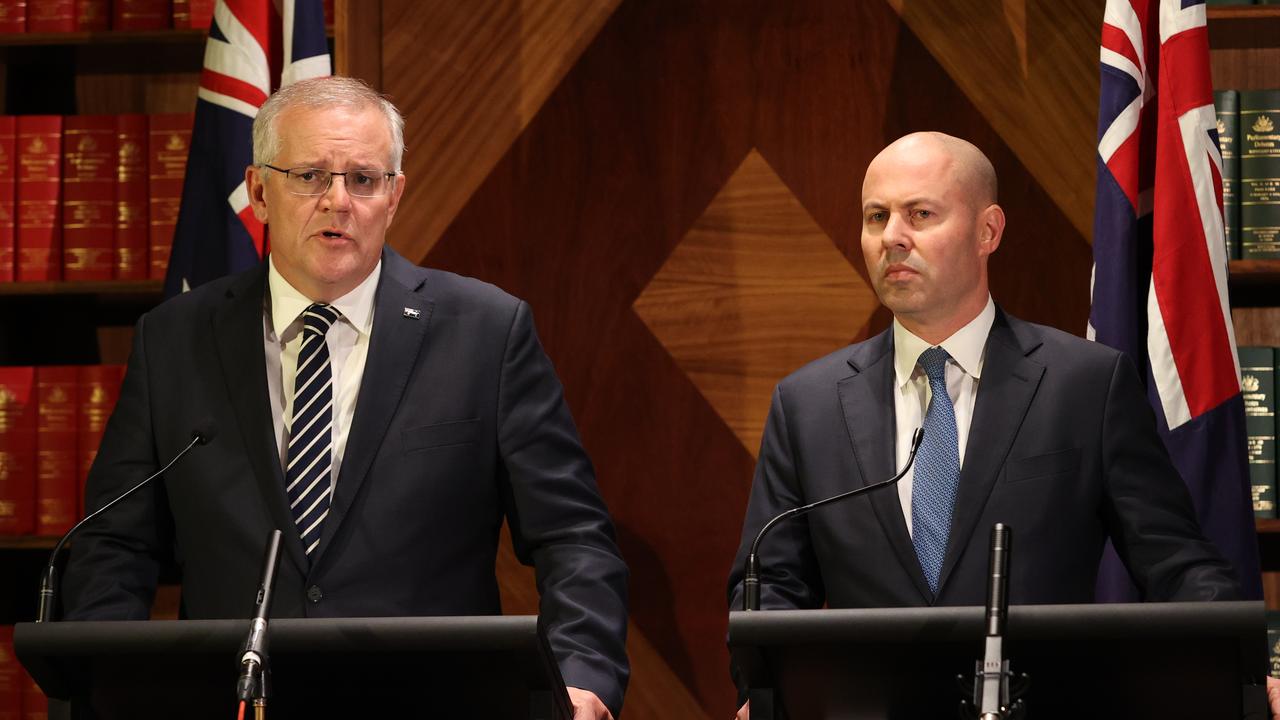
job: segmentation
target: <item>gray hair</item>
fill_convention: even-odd
[[[339,76],[324,76],[295,82],[280,89],[271,95],[258,111],[252,126],[253,163],[260,166],[273,161],[280,148],[280,136],[275,126],[278,116],[287,110],[295,108],[318,109],[337,107],[352,109],[375,107],[385,115],[392,142],[390,170],[400,171],[404,150],[403,129],[405,120],[393,103],[359,79]]]

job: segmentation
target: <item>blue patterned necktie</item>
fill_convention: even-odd
[[[331,496],[332,434],[332,377],[329,353],[325,337],[329,329],[340,316],[337,310],[327,304],[316,303],[305,309],[302,341],[294,382],[293,415],[290,425],[286,472],[286,490],[292,514],[308,557],[318,545],[324,520],[328,514]]]
[[[958,435],[955,414],[946,386],[945,365],[950,355],[940,347],[932,347],[921,354],[919,364],[927,374],[932,395],[923,424],[924,434],[915,465],[912,492],[912,539],[922,570],[932,592],[936,595],[949,534],[960,469],[958,453]]]

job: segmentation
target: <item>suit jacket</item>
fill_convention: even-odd
[[[495,614],[501,612],[494,565],[502,519],[508,518],[518,558],[536,566],[541,614],[566,683],[594,691],[617,715],[629,673],[625,651],[627,570],[615,544],[614,531],[552,366],[538,342],[528,305],[490,285],[449,273],[416,267],[386,248],[367,360],[344,456],[321,541],[308,561],[288,508],[268,397],[263,337],[267,265],[208,284],[162,304],[139,319],[122,391],[88,480],[87,506],[94,509],[156,469],[189,443],[193,429],[210,419],[218,430],[209,446],[196,448],[159,481],[114,509],[76,539],[65,582],[68,619],[142,619],[148,616],[160,568],[171,556],[182,572],[184,616],[191,618],[248,617],[267,537],[277,527],[285,536],[272,615],[300,617]]]
[[[1009,600],[1015,604],[1092,602],[1101,553],[1109,536],[1146,599],[1166,600],[1234,599],[1238,592],[1232,569],[1200,532],[1188,493],[1156,432],[1154,417],[1131,361],[1117,351],[1050,328],[1019,321],[998,311],[990,332],[937,596],[927,586],[910,538],[895,485],[779,524],[764,540],[760,551],[763,608],[872,607],[985,604],[990,526],[1001,521],[1013,529]],[[891,330],[809,364],[781,382],[776,388],[763,439],[740,547],[729,583],[730,607],[740,609],[742,564],[758,531],[768,519],[784,510],[891,477],[894,473],[893,339]]]

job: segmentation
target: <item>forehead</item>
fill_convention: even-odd
[[[962,189],[954,159],[943,151],[927,148],[891,148],[875,158],[868,167],[862,187],[862,203],[893,203],[927,198],[937,200],[958,199]]]
[[[388,162],[391,152],[391,133],[384,115],[375,107],[349,107],[336,106],[321,108],[295,107],[284,110],[275,120],[275,130],[280,143],[280,158],[292,162],[316,162],[334,160],[364,161],[379,164]]]

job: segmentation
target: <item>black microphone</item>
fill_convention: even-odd
[[[1011,549],[1012,529],[1002,523],[995,523],[991,529],[989,564],[989,578],[986,609],[986,634],[984,654],[975,683],[975,692],[980,694],[975,698],[980,720],[1000,720],[1005,717],[1010,705],[1010,693],[1007,678],[1009,671],[1009,661],[1004,659],[1002,643],[1004,627],[1008,612],[1008,568]]]
[[[807,513],[822,506],[869,492],[894,484],[900,480],[912,466],[923,437],[923,428],[917,428],[912,439],[908,459],[900,471],[890,479],[856,489],[802,506],[788,510],[774,517],[762,527],[755,539],[745,562],[743,608],[747,611],[759,610],[760,602],[760,589],[759,564],[757,552],[763,538],[774,526],[783,520]]]
[[[51,552],[40,586],[37,622],[51,621],[56,603],[56,577],[55,562],[66,542],[85,525],[166,472],[170,468],[196,445],[206,445],[217,436],[217,428],[212,418],[205,417],[198,423],[193,431],[191,442],[158,471],[127,490],[78,522],[62,536]]]
[[[266,685],[266,675],[268,666],[267,637],[268,619],[279,560],[279,554],[282,532],[275,528],[270,536],[267,546],[262,574],[256,595],[254,613],[249,632],[241,649],[240,664],[241,670],[237,685],[237,699],[244,701],[257,701],[257,705],[264,705],[267,694]]]

